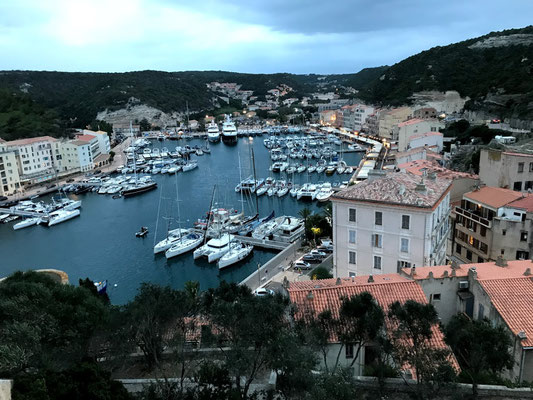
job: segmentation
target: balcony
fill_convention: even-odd
[[[487,219],[475,214],[475,213],[465,210],[459,207],[455,207],[455,210],[454,210],[457,215],[461,215],[474,221],[484,226],[489,229],[491,228],[491,223],[492,222]]]

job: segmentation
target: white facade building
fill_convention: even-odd
[[[429,132],[439,132],[439,129],[444,128],[444,124],[436,119],[418,119],[414,118],[400,123],[394,128],[393,139],[394,140],[398,141],[398,151],[404,152],[403,151],[407,150],[410,138],[416,135]]]
[[[443,148],[443,134],[439,132],[427,132],[411,136],[408,140],[408,149],[413,149],[421,147],[427,147],[438,153],[442,152]]]
[[[18,172],[18,168],[16,155],[14,151],[9,151],[7,147],[0,142],[0,196],[8,196],[13,194],[19,189],[20,185],[20,180]]]
[[[408,173],[390,173],[381,178],[371,179],[345,189],[332,196],[333,213],[334,268],[336,277],[345,277],[394,273],[405,267],[443,264],[445,260],[448,225],[451,180],[433,177],[424,178]]]

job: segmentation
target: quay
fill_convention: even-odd
[[[237,240],[247,244],[250,244],[256,247],[260,248],[283,251],[291,245],[291,243],[266,239],[256,239],[252,237],[242,236],[236,236]]]

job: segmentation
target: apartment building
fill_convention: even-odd
[[[454,262],[450,265],[431,266],[403,269],[402,275],[417,282],[424,292],[428,302],[434,305],[442,323],[447,324],[452,316],[458,313],[464,313],[474,319],[487,318],[494,326],[499,325],[505,328],[512,342],[513,367],[502,375],[511,381],[528,382],[533,381],[533,321],[532,317],[533,301],[533,293],[532,264],[530,260],[508,261],[499,256],[495,262],[461,264]]]
[[[55,174],[54,161],[54,155],[53,150],[56,139],[49,136],[39,137],[15,140],[3,143],[7,150],[15,153],[17,161],[18,173],[21,185],[32,184],[49,180],[53,178]]]
[[[361,131],[364,126],[366,126],[366,120],[374,111],[374,107],[361,104],[354,104],[356,105],[345,106],[342,108],[343,114],[343,122],[342,126],[346,129],[354,131]]]
[[[527,191],[533,188],[533,154],[521,153],[491,149],[482,149],[480,155],[480,178],[487,186],[491,186],[511,189],[517,191]]]
[[[421,134],[424,134],[430,132],[439,132],[439,129],[444,128],[444,123],[441,122],[435,119],[418,119],[414,118],[397,124],[393,129],[393,137],[392,139],[398,142],[398,151],[404,151],[408,149],[409,145],[409,141],[411,137]]]
[[[424,133],[416,134],[408,138],[407,149],[413,149],[421,147],[427,147],[434,151],[438,153],[442,152],[443,148],[443,137],[442,133],[438,132],[428,132]]]
[[[394,135],[394,128],[400,123],[410,118],[412,114],[412,109],[409,107],[401,107],[388,110],[383,110],[379,113],[378,122],[379,127],[378,132],[379,136],[386,139],[393,140]]]
[[[92,154],[94,158],[98,157],[100,155],[109,153],[111,149],[109,137],[108,133],[104,131],[81,130],[75,139],[80,140],[85,140],[90,142],[91,146]],[[97,141],[97,147],[95,146],[94,141],[95,137]]]
[[[468,263],[477,262],[494,261],[499,257],[503,257],[509,260],[524,259],[530,258],[531,250],[531,239],[533,223],[533,195],[520,193],[507,189],[485,186],[465,194],[459,206],[454,207],[451,216],[452,232],[451,255],[455,261]]]
[[[8,150],[7,146],[0,142],[0,196],[10,196],[17,192],[20,187],[20,178],[18,172],[17,160],[15,152]]]
[[[382,177],[369,179],[340,191],[332,196],[333,214],[334,269],[336,277],[347,277],[363,275],[395,273],[401,268],[408,266],[437,265],[445,262],[446,239],[448,232],[449,204],[451,180],[439,178],[435,175],[425,178],[408,173],[389,173]]]

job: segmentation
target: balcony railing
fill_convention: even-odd
[[[456,214],[461,215],[474,221],[490,229],[491,227],[491,221],[485,218],[479,216],[473,213],[463,209],[459,207],[455,207],[455,210]]]

